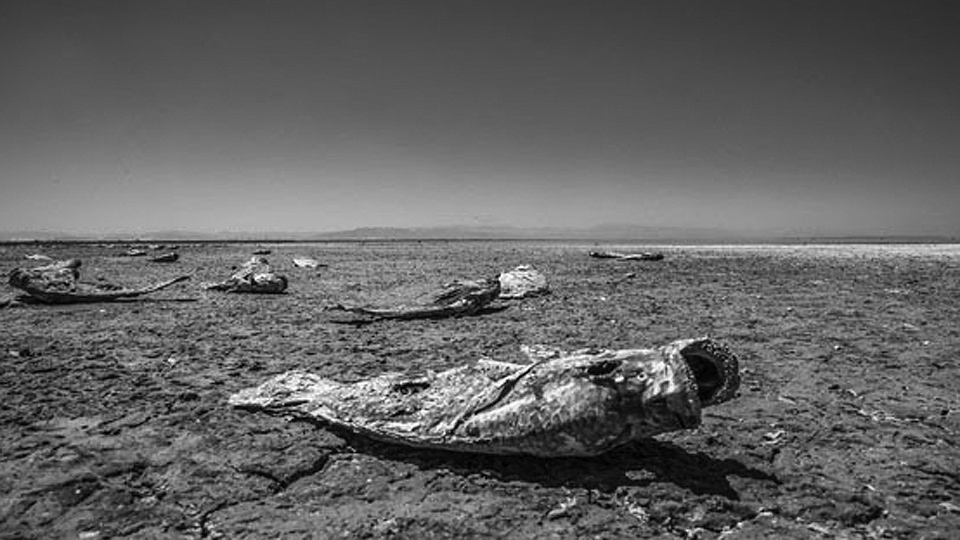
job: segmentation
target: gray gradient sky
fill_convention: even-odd
[[[960,13],[951,2],[735,1],[715,2],[337,1],[66,1],[0,1],[0,231],[34,230],[97,233],[167,230],[226,231],[323,231],[365,226],[495,225],[580,227],[612,223],[723,228],[737,231],[814,234],[960,234]]]

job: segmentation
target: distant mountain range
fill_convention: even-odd
[[[168,241],[188,242],[267,241],[296,242],[319,241],[401,240],[550,240],[649,242],[661,243],[782,242],[960,242],[960,238],[941,236],[823,235],[777,233],[747,234],[718,229],[610,224],[585,228],[486,226],[392,227],[366,227],[327,232],[237,232],[233,231],[197,232],[175,230],[137,233],[85,234],[40,231],[0,232],[0,242],[55,242],[97,242]]]
[[[328,233],[320,235],[325,238],[338,239],[484,239],[605,240],[655,240],[709,238],[718,238],[724,236],[721,232],[706,230],[682,228],[628,226],[618,225],[605,225],[596,227],[584,228],[537,227],[528,228],[505,226],[458,226],[407,228],[366,227]]]

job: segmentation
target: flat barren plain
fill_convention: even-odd
[[[24,256],[35,253],[83,260],[81,279],[141,287],[183,273],[192,279],[149,296],[122,302],[60,306],[14,305],[0,309],[0,538],[757,538],[956,538],[960,515],[960,245],[713,246],[640,246],[522,242],[432,242],[284,244],[180,244],[179,261],[165,265],[122,255],[126,245],[37,244],[0,246],[0,271],[38,265]],[[739,398],[704,411],[703,426],[588,459],[543,459],[434,452],[376,443],[305,422],[230,408],[228,395],[294,368],[345,381],[393,371],[443,370],[484,357],[524,363],[520,345],[539,343],[568,349],[647,347],[705,334],[724,342],[740,357],[743,382]],[[338,324],[323,308],[331,303],[391,303],[410,300],[453,279],[490,277],[522,264],[531,264],[546,275],[552,292],[544,297],[497,302],[506,308],[471,317],[435,320],[388,320],[365,325]],[[263,296],[206,292],[200,284],[226,278],[258,248],[290,283],[287,294]],[[595,248],[663,251],[665,260],[653,262],[590,259],[586,252]],[[296,268],[293,257],[311,257],[326,265],[318,269]],[[17,292],[2,284],[0,296]]]

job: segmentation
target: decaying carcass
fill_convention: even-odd
[[[595,258],[606,259],[629,260],[652,261],[657,261],[665,259],[662,253],[649,252],[633,253],[623,253],[611,251],[590,251],[588,256]]]
[[[335,311],[343,311],[362,316],[364,320],[389,319],[426,319],[473,315],[479,312],[500,296],[500,282],[497,277],[470,281],[456,281],[446,285],[440,292],[432,295],[425,301],[416,303],[385,307],[332,305],[326,309]],[[355,321],[339,321],[343,322],[357,322]]]
[[[307,257],[294,257],[293,260],[293,265],[299,268],[316,269],[326,265],[321,263],[315,259]]]
[[[81,261],[77,258],[64,261],[58,261],[48,265],[27,270],[16,268],[9,273],[8,282],[11,286],[23,291],[34,301],[51,304],[61,304],[103,302],[136,297],[158,291],[190,278],[184,275],[147,287],[131,289],[109,283],[86,283],[79,281]]]
[[[285,276],[272,272],[268,262],[264,257],[254,256],[229,278],[224,281],[205,285],[205,289],[225,292],[240,293],[280,294],[284,292],[288,286],[288,282]]]
[[[169,252],[153,257],[149,259],[150,262],[161,263],[171,263],[179,261],[179,254],[176,252]]]
[[[701,420],[701,408],[725,402],[735,396],[740,382],[738,360],[725,346],[709,338],[679,340],[654,349],[588,350],[566,353],[541,349],[527,352],[534,362],[524,365],[482,359],[461,367],[417,377],[389,374],[358,382],[344,383],[297,371],[281,374],[256,387],[243,390],[228,398],[233,406],[309,418],[377,440],[417,447],[490,454],[526,454],[545,457],[597,455],[627,443],[667,432],[697,427]]]

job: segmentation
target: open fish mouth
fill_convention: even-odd
[[[694,381],[697,387],[697,395],[702,406],[710,406],[728,401],[736,396],[740,386],[739,363],[736,356],[724,345],[711,339],[701,339],[692,341],[681,348],[679,352],[689,367]]]

